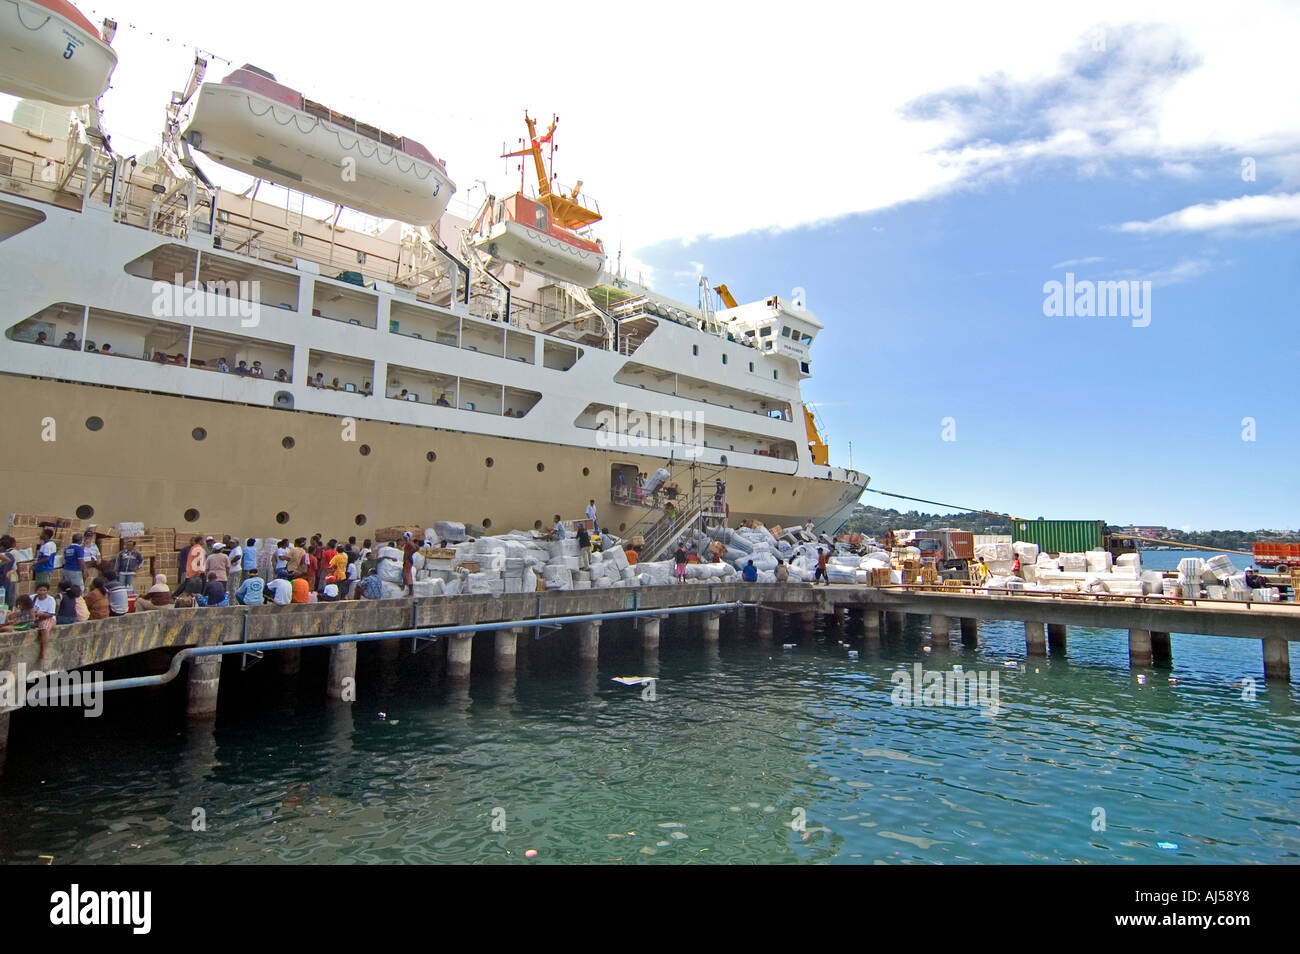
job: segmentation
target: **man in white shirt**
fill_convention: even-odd
[[[586,509],[586,518],[591,521],[593,531],[597,526],[597,512],[594,498],[591,499]]]
[[[228,591],[234,593],[242,582],[243,564],[242,557],[243,549],[239,541],[227,536],[226,541],[229,562],[228,581]]]
[[[289,605],[292,600],[292,583],[286,578],[277,578],[266,582],[265,589],[270,594],[275,605]]]
[[[556,541],[561,541],[565,539],[565,529],[561,517],[557,514],[554,519],[555,519],[554,533]]]

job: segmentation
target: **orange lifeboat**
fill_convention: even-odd
[[[90,21],[67,0],[0,0],[0,91],[20,97],[35,99],[62,106],[75,107],[95,102],[105,91],[117,62],[117,55]]]
[[[538,273],[587,288],[595,285],[607,259],[601,241],[579,233],[603,218],[594,203],[586,202],[579,197],[580,181],[569,195],[553,189],[542,158],[542,144],[553,143],[555,120],[544,136],[538,136],[534,120],[525,114],[531,146],[505,156],[532,156],[539,186],[536,199],[525,196],[522,191],[486,207],[472,227],[471,245],[497,262],[509,262]]]

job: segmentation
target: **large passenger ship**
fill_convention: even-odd
[[[626,532],[646,523],[638,476],[667,468],[678,479],[692,463],[724,476],[729,518],[835,529],[868,483],[865,475],[833,465],[799,388],[811,373],[810,348],[821,325],[799,301],[774,296],[740,305],[725,290],[704,287],[695,306],[668,299],[618,273],[595,234],[600,208],[575,188],[560,187],[546,164],[556,125],[541,133],[532,117],[517,157],[537,182],[457,215],[447,209],[456,186],[444,163],[422,144],[329,109],[252,65],[210,79],[200,56],[186,86],[166,103],[168,125],[155,152],[129,158],[113,150],[96,108],[116,62],[111,20],[97,28],[64,0],[0,0],[0,91],[26,98],[0,130],[0,407],[0,484],[7,509],[172,527],[288,536],[449,518],[500,530],[549,526],[555,513],[576,517],[595,498],[605,526]],[[195,160],[196,153],[252,178],[244,191],[218,187]],[[356,228],[348,209],[384,220],[380,228]],[[312,215],[310,202],[333,202],[333,215]]]

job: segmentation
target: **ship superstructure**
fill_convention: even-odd
[[[93,107],[76,114],[63,140],[26,124],[0,123],[0,271],[6,292],[0,306],[0,371],[6,447],[24,447],[0,465],[10,509],[91,514],[98,519],[286,534],[443,516],[500,528],[542,526],[597,499],[606,525],[625,530],[644,524],[643,503],[627,491],[629,476],[697,464],[726,474],[729,517],[836,527],[867,484],[862,474],[831,466],[799,386],[812,373],[808,349],[821,324],[798,304],[773,297],[736,307],[688,306],[607,271],[603,246],[588,232],[600,213],[576,188],[560,190],[541,174],[541,137],[527,118],[541,190],[488,201],[466,218],[444,212],[455,184],[428,148],[318,105],[260,68],[245,65],[217,83],[205,83],[201,60],[185,89],[173,96],[160,150],[128,161],[108,148]],[[259,178],[240,194],[214,186],[194,161],[194,151]],[[370,230],[344,227],[344,206],[397,219]],[[324,174],[353,157],[360,186]],[[332,216],[309,215],[305,192],[336,204]],[[57,440],[40,440],[45,419],[56,421]]]

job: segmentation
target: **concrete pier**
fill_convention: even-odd
[[[1044,623],[1039,621],[1026,621],[1024,624],[1027,652],[1030,656],[1047,654],[1047,647],[1046,628]]]
[[[340,643],[329,648],[329,665],[327,683],[327,697],[336,700],[342,700],[348,695],[347,702],[355,701],[355,682],[357,662],[357,643]]]
[[[978,646],[978,619],[970,617],[960,617],[960,623],[961,639],[963,646],[972,647]]]
[[[1129,629],[1129,656],[1131,665],[1149,666],[1153,661],[1151,631],[1143,629]]]
[[[1050,652],[1065,652],[1067,645],[1067,626],[1063,624],[1048,623],[1047,626],[1047,639]]]
[[[885,614],[885,634],[887,638],[895,639],[900,638],[905,628],[906,615],[904,612],[888,611]]]
[[[1170,636],[1168,632],[1151,631],[1152,649],[1153,659],[1157,661],[1172,661],[1172,650]]]
[[[459,681],[468,680],[471,672],[472,649],[473,637],[469,634],[458,634],[447,637],[447,663],[446,674],[449,679]],[[383,642],[392,642],[387,639]]]
[[[1263,645],[1263,655],[1265,676],[1266,680],[1290,681],[1289,641],[1277,638],[1267,638],[1261,641]]]
[[[578,635],[578,653],[581,660],[595,662],[598,658],[600,625],[600,621],[590,621],[575,624]]]
[[[496,672],[514,672],[516,668],[517,647],[519,630],[513,628],[509,629],[497,630],[494,635],[495,643],[494,659]]]
[[[222,656],[203,656],[191,658],[187,661],[188,670],[187,703],[186,714],[190,719],[203,720],[214,718],[216,713],[222,661]]]
[[[701,614],[702,633],[705,642],[715,643],[719,640],[720,628],[720,613],[714,612]]]
[[[397,640],[382,640],[377,643],[377,653],[381,661],[394,661],[398,659],[400,647]]]
[[[941,646],[946,647],[950,645],[950,618],[945,614],[930,615],[931,642],[933,646]]]

